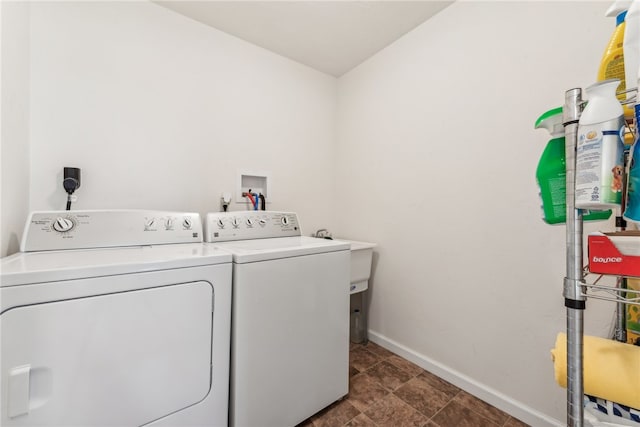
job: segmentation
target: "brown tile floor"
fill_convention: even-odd
[[[526,427],[527,425],[412,363],[369,341],[367,345],[351,344],[350,351],[350,378],[349,393],[346,397],[303,422],[297,427],[406,427]]]

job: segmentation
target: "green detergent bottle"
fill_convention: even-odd
[[[536,177],[542,201],[542,216],[544,221],[549,224],[561,224],[566,222],[566,166],[565,145],[562,106],[546,112],[539,117],[534,125],[536,129],[543,128],[548,130],[552,138],[548,143],[539,161],[536,172]],[[583,215],[583,220],[606,220],[612,215],[612,210],[600,211],[592,211],[584,210]]]

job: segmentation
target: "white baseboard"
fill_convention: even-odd
[[[539,427],[562,427],[566,424],[550,417],[485,385],[446,366],[412,350],[374,331],[368,331],[369,340],[406,359],[490,404],[518,419],[532,426]]]

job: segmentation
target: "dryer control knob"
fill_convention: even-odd
[[[234,228],[238,228],[240,223],[239,219],[235,217],[231,221]]]
[[[259,225],[263,227],[267,224],[267,220],[265,219],[260,219],[259,221]]]
[[[154,226],[155,222],[155,218],[151,218],[146,220],[144,226],[145,226],[145,230],[147,230]]]
[[[282,225],[287,226],[289,224],[289,220],[288,217],[284,216],[283,216],[281,220]]]
[[[246,219],[246,224],[248,227],[252,227],[254,223],[253,219],[249,218]]]
[[[184,219],[182,224],[184,229],[191,229],[192,225],[192,221],[191,218],[188,217],[184,218]]]
[[[75,224],[72,220],[68,218],[59,217],[54,221],[52,226],[55,231],[60,232],[67,232],[73,229]]]
[[[173,229],[173,218],[167,218],[165,222],[165,228],[166,230],[170,230]]]
[[[222,219],[221,218],[217,220],[217,224],[218,228],[223,229],[224,227],[224,223]]]

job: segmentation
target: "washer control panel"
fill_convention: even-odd
[[[203,241],[202,224],[198,213],[134,210],[118,210],[66,211],[32,212],[25,227],[21,244],[21,252],[52,250],[83,249],[93,248],[184,243],[198,243]]]
[[[238,211],[236,212],[226,212],[208,213],[205,218],[204,227],[205,235],[204,240],[207,242],[216,242],[240,240],[247,240],[267,238],[288,237],[300,236],[301,232],[296,213],[286,212],[264,211]]]

